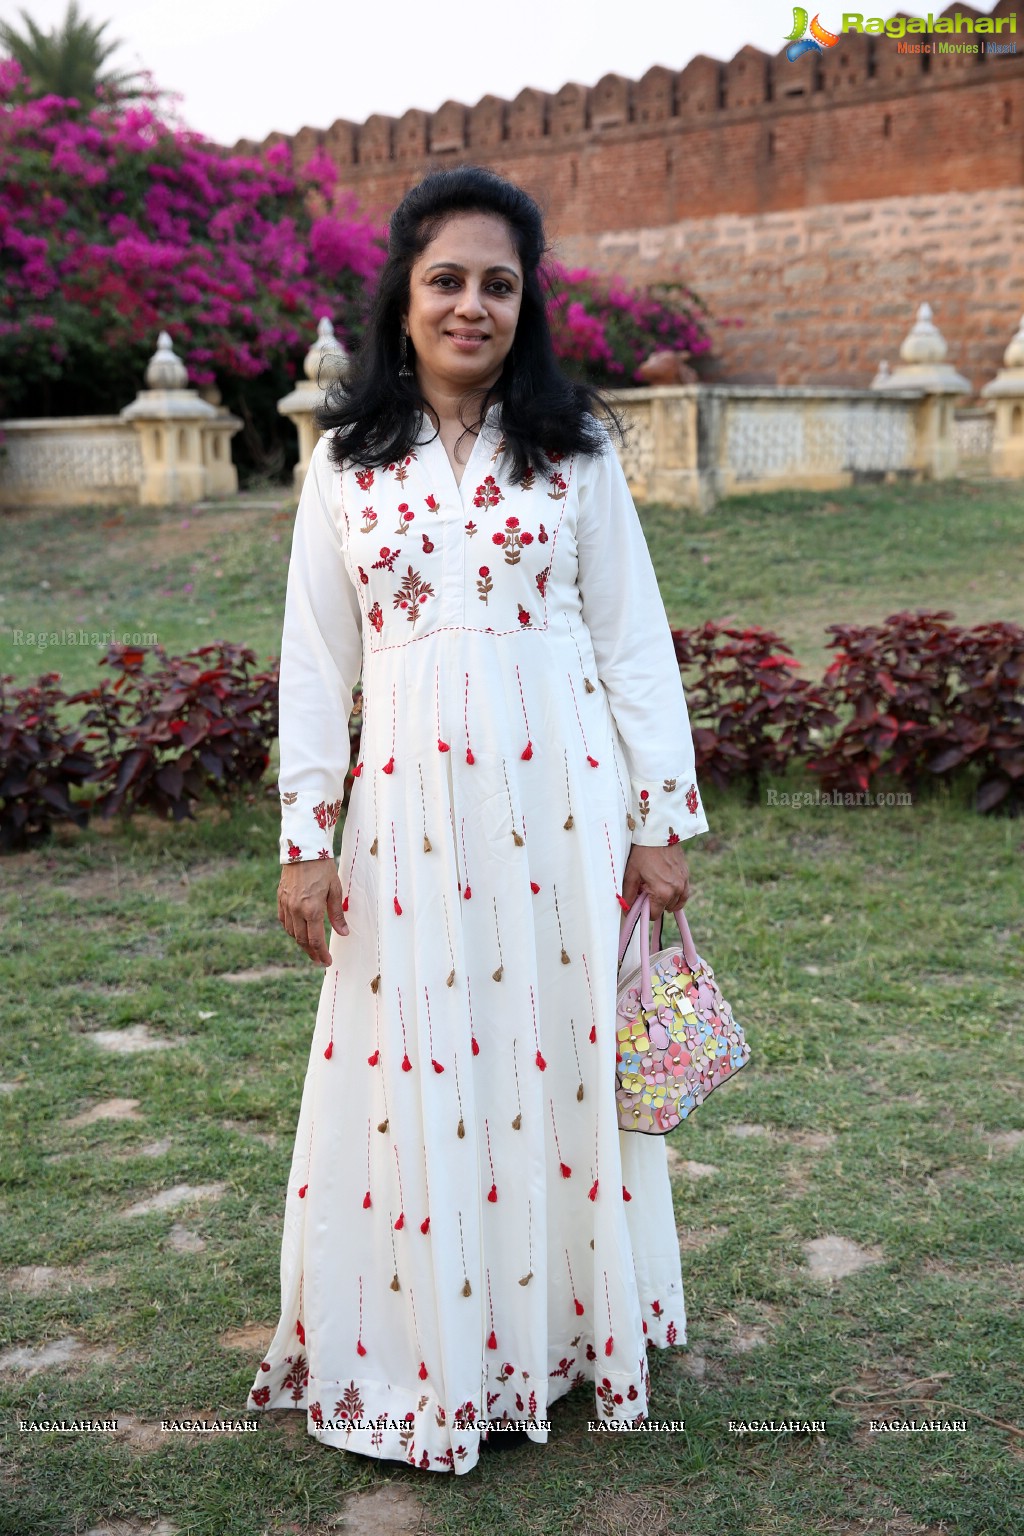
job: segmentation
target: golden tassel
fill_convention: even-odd
[[[595,691],[595,686],[588,677],[584,676],[584,680],[586,692],[591,693]]]
[[[566,964],[572,963],[564,947],[561,949],[561,963]]]
[[[520,1111],[512,1122],[512,1128],[517,1130],[521,1129],[521,1123],[522,1117]]]
[[[461,1116],[457,1128],[457,1134],[459,1138],[465,1138],[465,1130],[463,1118]]]
[[[631,813],[627,813],[626,820],[629,831],[635,830],[636,824],[635,820]]]
[[[453,986],[455,981],[455,969],[453,968],[447,977],[446,984],[449,987]]]
[[[563,824],[565,829],[572,829],[574,825],[574,819],[571,811],[567,819]]]
[[[470,1296],[472,1293],[472,1289],[467,1276],[462,1289],[462,1295],[466,1297]]]
[[[376,856],[378,848],[378,839],[376,833],[374,839],[370,847],[369,852],[371,855]]]
[[[584,1097],[584,1087],[581,1081],[577,1090],[577,1101],[583,1101]]]
[[[390,1284],[390,1288],[394,1291],[398,1291],[401,1289],[398,1276],[396,1271]]]
[[[375,994],[378,991],[380,982],[380,972],[370,982],[371,989]]]
[[[519,847],[524,846],[524,839],[513,826],[512,833],[515,845]]]
[[[385,1120],[379,1123],[377,1127],[378,1131],[385,1134],[388,1131],[389,1121],[386,1117]]]
[[[502,979],[503,969],[503,965],[502,963],[492,974],[494,981],[499,981]]]
[[[423,838],[424,848],[424,852],[428,852],[432,851],[431,844],[428,837],[425,833]]]
[[[533,1272],[532,1270],[519,1280],[519,1284],[523,1286],[527,1285],[533,1277]]]

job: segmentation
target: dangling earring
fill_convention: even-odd
[[[413,370],[409,363],[408,356],[408,333],[403,330],[401,340],[400,363],[399,376],[403,378],[409,378],[413,377]]]

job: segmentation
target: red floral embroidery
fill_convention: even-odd
[[[542,571],[536,574],[536,581],[539,593],[543,598],[546,594],[546,584],[552,567],[549,565]]]
[[[492,543],[503,548],[506,562],[510,565],[518,564],[523,548],[533,542],[534,535],[526,530],[520,530],[518,518],[511,516],[506,519],[505,532],[497,531],[492,535]]]
[[[309,1410],[310,1419],[317,1425],[322,1427],[323,1421],[323,1415],[322,1408],[319,1401],[310,1405]]]
[[[421,611],[420,605],[429,597],[434,595],[434,589],[430,583],[423,581],[419,573],[414,571],[410,565],[399,589],[394,598],[394,607],[406,610],[406,616],[414,626]]]
[[[602,1412],[606,1417],[614,1416],[615,1406],[623,1404],[623,1394],[615,1392],[609,1380],[606,1376],[596,1388],[596,1395],[601,1404]]]
[[[353,1379],[345,1389],[342,1398],[336,1403],[334,1413],[336,1418],[362,1420],[365,1416],[364,1402],[354,1381]]]
[[[288,857],[290,861],[296,860],[301,857],[301,847],[295,844],[289,840],[288,849]]]
[[[318,824],[322,830],[336,825],[341,809],[341,798],[329,803],[322,802],[313,808],[313,814]]]
[[[376,525],[377,521],[377,515],[375,511],[372,507],[368,507],[363,510],[362,516],[363,520],[361,531],[365,533],[371,533]]]
[[[413,521],[414,515],[406,503],[401,503],[398,508],[399,518],[398,525],[393,532],[397,535],[402,536],[408,531],[407,525]]]
[[[439,510],[439,504],[432,493],[425,498],[425,504],[428,510],[435,513]]]
[[[486,605],[488,601],[488,595],[493,588],[493,584],[488,566],[481,566],[478,573],[479,577],[477,584],[478,596]]]
[[[356,480],[359,487],[364,492],[369,490],[372,486],[374,482],[374,471],[371,467],[365,469],[356,471]]]
[[[319,851],[318,855],[318,859],[330,859],[332,855],[331,851],[325,848]]]
[[[251,1396],[252,1400],[260,1407],[265,1406],[271,1395],[270,1387],[261,1387],[252,1391]]]
[[[361,584],[365,585],[369,585],[369,577],[366,573],[361,565],[357,565],[357,571],[358,569]]]
[[[532,621],[529,612],[521,603],[517,603],[518,613],[518,620],[521,626],[526,627],[531,625]]]
[[[695,784],[692,783],[686,794],[685,801],[687,808],[691,814],[695,814],[698,806],[698,797]]]
[[[503,493],[492,475],[488,475],[482,484],[478,486],[474,495],[474,505],[479,508],[485,508],[494,506],[504,499]]]
[[[374,602],[368,616],[371,624],[378,633],[382,630],[383,624],[383,614],[379,602]]]
[[[294,1401],[298,1403],[305,1394],[309,1374],[307,1358],[301,1354],[295,1357],[286,1357],[286,1364],[291,1367],[283,1382],[284,1388],[288,1389]]]
[[[531,491],[535,488],[536,479],[535,472],[532,465],[527,471],[523,479],[520,483],[521,490],[526,491]]]
[[[538,536],[538,542],[542,543],[547,542],[549,537],[543,523],[541,522],[539,527]]]
[[[380,559],[370,567],[375,570],[382,569],[386,569],[390,572],[393,571],[395,561],[399,553],[398,549],[392,550],[386,546],[382,546],[380,552]]]
[[[465,524],[465,532],[472,538],[478,530],[477,525],[471,520]]]
[[[557,472],[553,472],[548,478],[552,488],[548,493],[550,499],[562,499],[567,493],[568,486],[563,476]]]
[[[397,463],[392,463],[387,466],[388,472],[393,473],[397,482],[402,485],[408,477],[408,467],[417,456],[414,450],[401,461]]]

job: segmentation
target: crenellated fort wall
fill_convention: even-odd
[[[737,382],[866,385],[883,356],[892,361],[922,299],[930,302],[956,365],[978,387],[993,375],[1024,311],[1024,17],[1021,0],[1001,0],[989,14],[953,4],[942,15],[1017,17],[992,39],[931,34],[925,43],[1013,42],[1017,53],[910,53],[891,37],[846,34],[834,48],[793,61],[746,46],[726,63],[699,55],[678,71],[656,65],[637,82],[609,74],[591,88],[569,83],[552,95],[526,88],[511,102],[488,95],[471,107],[448,101],[438,110],[303,129],[290,139],[298,165],[323,148],[364,209],[383,216],[428,168],[470,161],[490,165],[525,185],[544,206],[550,235],[561,258],[642,281],[681,278],[703,295],[716,316],[739,319],[741,327],[716,330],[717,377]],[[240,140],[236,151],[257,151],[289,137],[273,133],[260,145]]]

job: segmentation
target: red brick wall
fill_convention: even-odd
[[[526,89],[511,104],[488,96],[471,108],[448,102],[438,111],[302,131],[292,139],[298,162],[323,146],[364,209],[384,217],[405,192],[431,166],[477,160],[508,174],[540,199],[558,254],[634,280],[680,277],[708,299],[714,313],[745,322],[718,335],[719,376],[750,381],[867,383],[881,355],[893,361],[919,301],[929,300],[958,367],[978,385],[992,375],[1024,309],[1024,20],[1020,0],[998,0],[993,16],[1016,15],[1016,55],[900,55],[895,39],[847,36],[824,56],[805,55],[794,64],[747,47],[726,64],[699,56],[678,73],[657,66],[636,83],[610,74],[590,90],[567,86],[553,96]]]

